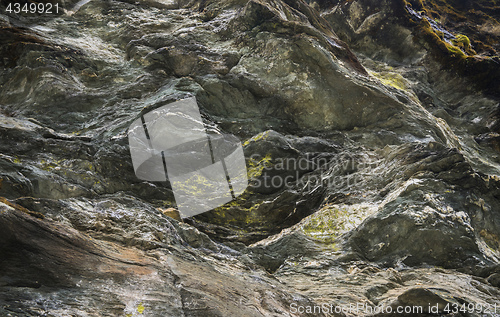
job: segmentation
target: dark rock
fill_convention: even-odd
[[[183,314],[193,315],[208,314],[219,316],[242,313],[248,316],[263,316],[273,313],[285,313],[291,301],[305,305],[313,304],[302,296],[292,295],[273,284],[274,282],[265,276],[259,277],[257,273],[245,273],[246,277],[238,278],[216,270],[212,264],[195,262],[180,251],[158,250],[151,254],[137,249],[125,248],[117,244],[93,239],[86,235],[56,222],[39,220],[14,209],[7,209],[0,214],[1,240],[0,251],[2,255],[0,285],[3,294],[25,293],[20,297],[1,296],[0,300],[4,311],[34,316],[39,312],[51,312],[55,314],[78,314],[89,309],[88,302],[92,302],[92,310],[99,309],[101,314],[117,315],[133,313],[176,316]],[[74,298],[88,298],[83,303],[75,302],[68,308],[45,303],[54,299],[53,291],[58,300],[65,300],[65,293],[72,293]],[[255,297],[255,293],[260,299],[259,304],[246,305]],[[107,300],[103,302],[101,296],[106,295]]]
[[[499,273],[495,273],[491,275],[487,278],[488,283],[496,287],[500,287],[500,275]]]
[[[447,290],[439,289],[414,288],[409,290],[398,296],[398,304],[404,306],[423,307],[423,312],[428,314],[433,313],[432,308],[437,307],[437,313],[443,313],[446,306],[451,307],[450,304],[456,304],[454,305],[461,304],[452,298]]]

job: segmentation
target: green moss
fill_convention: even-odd
[[[238,197],[234,200],[229,203],[219,207],[215,208],[212,213],[217,217],[211,219],[216,221],[214,223],[225,224],[246,225],[257,224],[264,220],[261,215],[258,214],[258,210],[259,210],[262,203],[254,203],[248,206],[247,199],[250,194],[246,193]]]
[[[500,73],[495,61],[491,61],[482,56],[497,55],[495,47],[498,42],[497,38],[493,36],[484,37],[485,32],[481,28],[485,25],[497,25],[498,23],[493,17],[495,11],[487,6],[482,6],[480,10],[470,10],[461,2],[453,0],[442,1],[434,0],[421,1],[407,0],[407,4],[417,11],[423,11],[421,15],[427,17],[416,21],[407,11],[408,23],[416,26],[416,35],[427,44],[434,56],[443,66],[452,70],[459,75],[469,78],[477,87],[495,95],[499,95],[500,87],[499,83]],[[467,29],[467,35],[460,34],[451,42],[445,41],[440,31],[432,27],[427,19],[440,19],[442,28],[455,29]],[[477,52],[472,47],[473,43]]]
[[[457,37],[451,41],[456,46],[460,48],[465,52],[470,55],[475,55],[477,54],[472,48],[470,39],[465,35],[460,34],[455,36]]]
[[[354,205],[327,205],[317,212],[305,219],[301,227],[304,234],[314,240],[327,245],[332,248],[336,249],[335,243],[341,235],[355,228],[362,223],[365,218],[374,212],[373,206],[365,204],[358,204]]]
[[[456,64],[467,57],[466,49],[460,47],[468,47],[471,53],[475,53],[470,48],[470,40],[465,36],[457,36],[457,43],[460,43],[460,46],[458,46],[448,43],[443,39],[443,32],[434,29],[428,20],[424,18],[420,23],[418,27],[420,33],[423,38],[427,41],[433,45],[434,51],[437,55],[438,59],[442,61],[443,63],[457,66]]]
[[[385,85],[393,87],[402,90],[407,90],[408,88],[407,82],[405,78],[399,74],[398,73],[390,72],[369,72],[370,74],[378,79]]]
[[[465,58],[466,56],[466,54],[458,47],[451,45],[447,43],[445,44],[447,49],[450,54],[456,57]]]
[[[343,221],[339,221],[339,219],[344,217],[349,213],[346,207],[335,207],[323,211],[310,217],[309,221],[304,224],[302,228],[303,232],[307,235],[314,238],[318,238],[320,240],[329,240],[335,237],[337,232],[345,229],[345,224]]]
[[[471,43],[469,38],[465,35],[462,35],[460,34],[455,36],[457,37],[453,40],[452,41],[453,44],[460,47],[464,49],[468,49],[471,47]]]

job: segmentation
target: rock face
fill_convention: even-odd
[[[164,226],[173,233],[168,244],[147,251],[101,240],[96,240],[71,228],[49,221],[38,220],[14,209],[3,210],[1,223],[2,233],[2,315],[9,316],[43,315],[48,311],[52,315],[78,315],[115,316],[119,315],[184,316],[205,314],[219,316],[238,314],[253,316],[280,314],[287,315],[287,306],[292,302],[298,302],[302,305],[313,305],[311,301],[298,294],[291,294],[263,272],[250,269],[239,262],[237,252],[221,249],[213,242],[205,247],[214,248],[219,256],[225,255],[225,264],[234,263],[229,267],[220,266],[214,257],[196,250],[188,252],[180,245],[181,238],[175,235],[175,230],[167,218],[163,217]],[[184,238],[189,241],[189,236],[197,236],[194,240],[199,240],[202,234],[180,226],[177,230],[185,232]],[[240,270],[242,277],[231,276]]]
[[[0,197],[0,275],[0,316],[402,316],[397,307],[420,307],[422,311],[403,311],[406,315],[479,316],[500,310],[500,199],[499,113],[498,8],[493,1],[304,1],[300,0],[246,1],[113,1],[93,0],[87,3],[63,2],[66,12],[51,16],[0,15]],[[171,188],[165,183],[140,181],[134,174],[127,141],[127,128],[140,114],[181,98],[196,96],[208,131],[232,133],[242,140],[251,186],[233,202],[180,222]],[[341,309],[360,304],[358,311]],[[3,13],[9,2],[0,4]]]

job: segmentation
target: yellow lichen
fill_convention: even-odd
[[[455,36],[457,37],[451,41],[455,45],[464,49],[468,49],[471,47],[471,43],[469,38],[465,35],[462,35],[460,34]]]
[[[310,217],[302,227],[302,231],[308,236],[318,241],[325,243],[331,244],[336,240],[338,232],[345,230],[345,225],[343,221],[339,221],[339,218],[343,218],[347,215],[348,211],[345,207],[343,208],[337,208],[333,207],[330,209],[325,209]]]
[[[314,240],[326,244],[335,249],[335,240],[341,235],[356,227],[369,215],[373,212],[373,206],[365,205],[327,205],[314,214],[310,216],[303,222],[302,229],[303,233]]]
[[[408,89],[408,85],[406,79],[401,75],[397,73],[393,72],[377,72],[369,71],[370,74],[375,77],[383,83],[384,85],[393,87],[402,90],[406,90]]]
[[[272,165],[271,161],[272,159],[271,154],[267,154],[265,157],[257,161],[252,158],[249,160],[247,170],[247,174],[249,179],[254,179],[262,175],[263,170],[270,167]]]
[[[446,42],[446,47],[451,54],[457,57],[461,57],[465,58],[466,56],[466,54],[458,47],[451,45],[447,43]]]
[[[143,313],[145,309],[145,308],[142,303],[140,303],[137,308],[137,310],[139,314],[143,314]]]
[[[267,131],[260,133],[257,135],[247,140],[243,143],[243,146],[246,146],[252,142],[255,142],[261,140],[265,140],[268,136],[269,132]]]
[[[460,34],[455,36],[457,37],[451,41],[453,44],[461,49],[465,52],[470,55],[476,55],[476,53],[472,48],[470,39],[465,35]]]

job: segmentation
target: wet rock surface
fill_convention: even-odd
[[[383,316],[402,316],[397,307],[422,307],[421,316],[479,316],[500,314],[500,200],[498,126],[498,8],[493,1],[477,1],[469,6],[459,1],[376,1],[365,0],[343,1],[94,1],[67,5],[75,10],[51,17],[1,15],[0,24],[0,197],[0,260],[0,316]],[[228,204],[192,218],[179,220],[172,189],[165,183],[140,181],[134,174],[127,141],[127,129],[141,114],[176,100],[196,96],[208,131],[234,134],[242,141],[250,184],[244,194]],[[335,311],[335,307],[362,306],[360,311]],[[393,312],[366,309],[390,306]],[[463,305],[475,309],[453,311]]]

